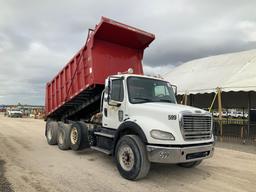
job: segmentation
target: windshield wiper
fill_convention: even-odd
[[[135,102],[138,103],[151,102],[155,102],[153,100],[148,98],[142,97],[136,97],[131,99],[133,99],[134,100],[142,100],[137,102],[137,101]]]
[[[173,103],[173,101],[168,99],[159,99],[159,102],[166,102]]]

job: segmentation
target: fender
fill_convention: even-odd
[[[115,147],[117,143],[117,142],[122,134],[123,133],[129,133],[127,134],[131,133],[138,134],[138,135],[144,143],[148,143],[147,139],[142,129],[139,125],[134,122],[130,121],[126,121],[122,123],[118,128],[115,134],[114,141],[114,149]]]

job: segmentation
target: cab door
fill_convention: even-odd
[[[108,83],[109,83],[107,91],[104,93],[103,112],[103,126],[109,128],[117,129],[123,120],[124,117],[125,105],[124,99],[125,101],[124,92],[124,82],[123,78],[111,78]]]

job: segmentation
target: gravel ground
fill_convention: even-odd
[[[3,192],[12,192],[13,190],[12,191],[11,185],[8,181],[5,176],[5,170],[4,166],[5,162],[1,160],[0,161],[0,191]]]
[[[244,152],[255,154],[256,154],[256,145],[254,144],[245,144],[241,143],[227,142],[218,142],[216,143],[216,147],[218,147],[228,149]]]
[[[140,192],[157,191],[188,191],[192,192],[209,191],[230,191],[234,192],[239,191],[248,191],[255,192],[256,170],[256,154],[225,148],[217,147],[213,158],[204,161],[199,167],[191,169],[182,168],[175,165],[169,165],[153,164],[150,172],[147,178],[134,182],[123,179],[119,174],[113,162],[111,157],[105,155],[91,150],[86,150],[79,152],[59,150],[57,146],[49,146],[46,142],[44,135],[44,130],[45,122],[41,120],[8,118],[0,115],[0,191],[34,192],[35,191],[49,192],[54,191],[60,192],[99,191],[110,192],[123,191],[136,191]]]

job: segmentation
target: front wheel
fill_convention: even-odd
[[[198,166],[200,163],[201,165],[202,160],[198,160],[198,161],[189,162],[185,163],[179,163],[178,166],[186,168],[190,168]]]
[[[148,173],[150,169],[150,163],[147,156],[146,149],[145,145],[137,135],[124,135],[118,142],[116,146],[115,153],[115,158],[119,172],[123,177],[129,180],[137,180],[147,176]]]

